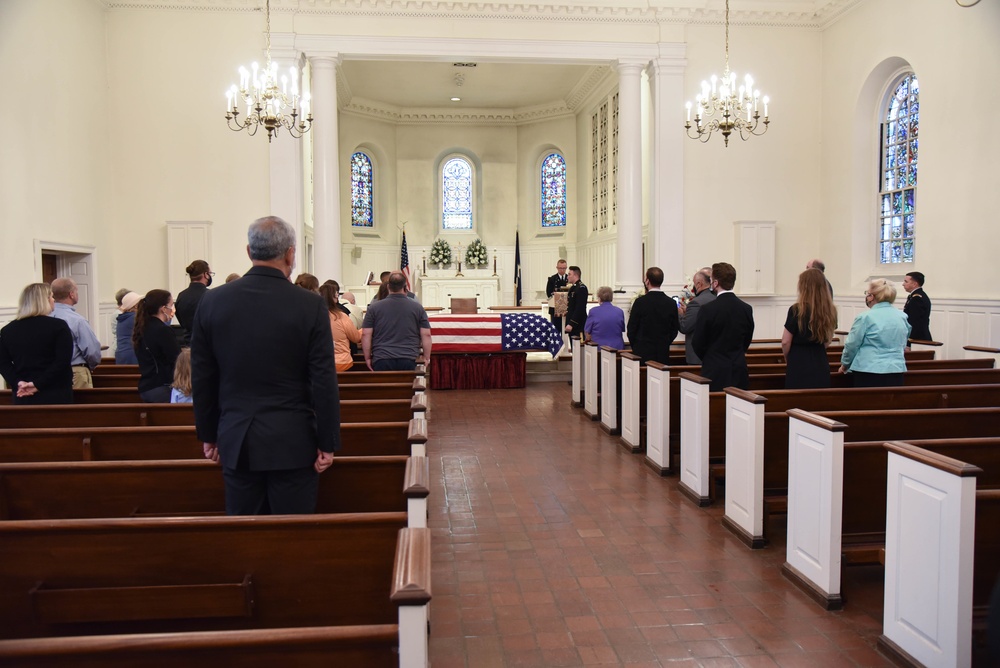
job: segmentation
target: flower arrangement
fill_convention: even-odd
[[[432,264],[445,265],[452,263],[452,251],[450,245],[447,240],[439,238],[435,240],[431,248],[430,255],[430,260]]]
[[[685,284],[680,292],[680,296],[679,303],[685,306],[695,297],[691,284]]]
[[[469,267],[480,266],[484,266],[488,264],[488,256],[487,249],[481,240],[477,238],[476,240],[469,244],[465,254],[465,261]]]

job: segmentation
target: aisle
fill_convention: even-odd
[[[615,665],[628,666],[890,666],[873,648],[881,627],[881,588],[868,598],[852,597],[843,612],[825,612],[780,575],[785,543],[751,552],[720,525],[721,508],[698,509],[677,491],[675,478],[660,478],[570,405],[566,383],[537,383],[524,390],[432,392],[429,448],[431,467],[430,525],[434,539],[431,659],[434,667],[549,666]],[[858,578],[881,579],[879,569],[851,572],[844,588],[848,598]]]

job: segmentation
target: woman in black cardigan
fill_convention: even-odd
[[[167,290],[155,289],[148,292],[138,304],[132,338],[133,347],[137,357],[141,376],[138,388],[143,401],[153,403],[169,403],[175,363],[180,351],[176,338],[169,324],[175,313],[174,300]]]
[[[27,285],[20,295],[16,319],[0,329],[0,373],[12,391],[13,404],[73,404],[72,373],[73,336],[66,322],[49,316],[54,306],[50,286],[44,282]]]

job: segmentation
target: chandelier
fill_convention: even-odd
[[[299,138],[311,129],[313,118],[309,110],[309,93],[299,94],[297,69],[291,66],[288,74],[279,76],[277,63],[272,63],[270,51],[271,40],[270,27],[269,0],[265,0],[266,33],[266,65],[262,70],[255,61],[249,70],[240,66],[240,86],[233,85],[227,92],[227,112],[225,116],[229,128],[234,131],[247,130],[252,137],[262,127],[267,130],[269,143],[283,126],[293,138]],[[246,117],[240,120],[240,105],[245,107]],[[302,120],[299,119],[301,103]],[[285,112],[290,106],[290,113]]]
[[[687,118],[685,128],[689,137],[706,143],[715,131],[721,132],[726,146],[732,133],[736,130],[744,141],[751,135],[763,135],[767,130],[769,122],[768,113],[769,97],[761,95],[759,90],[753,88],[753,78],[747,73],[742,84],[737,89],[737,75],[729,70],[729,0],[725,2],[725,69],[721,80],[713,74],[710,81],[702,81],[700,94],[696,97],[694,113],[694,124],[692,128],[692,102],[686,102]],[[763,120],[758,110],[759,103],[763,104]],[[761,121],[764,127],[758,131]]]

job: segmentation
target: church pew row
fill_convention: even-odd
[[[419,359],[416,371],[371,371],[367,369],[343,372],[338,377],[346,379],[351,378],[351,383],[374,382],[409,382],[415,377],[421,377],[425,375],[424,366]],[[122,375],[139,376],[140,372],[138,365],[126,365],[106,364],[102,362],[92,372],[92,376]]]
[[[0,406],[0,430],[11,428],[130,426],[177,426],[194,424],[194,412],[191,404],[108,404],[49,406]],[[407,399],[397,399],[373,401],[361,400],[340,400],[341,423],[395,421],[402,421],[426,416],[427,395],[419,394]]]
[[[731,415],[727,427],[726,450],[726,497],[723,524],[749,546],[755,548],[763,547],[766,542],[764,534],[765,503],[768,497],[784,499],[788,493],[789,450],[793,447],[804,447],[817,437],[800,434],[804,423],[795,417],[797,409],[784,413],[764,413],[761,405],[755,405],[756,410],[747,415]],[[995,437],[1000,436],[1000,407],[981,408],[826,411],[811,413],[846,425],[848,439],[852,441]]]
[[[196,640],[198,632],[334,626],[373,626],[365,632],[387,639],[384,626],[396,626],[397,633],[360,665],[406,665],[426,665],[427,606],[430,599],[430,530],[406,528],[406,513],[364,513],[358,514],[291,516],[49,520],[0,523],[0,636],[7,638],[41,638],[143,633],[189,633]],[[0,643],[0,664],[10,661],[12,652],[25,652],[25,643]]]
[[[399,399],[408,398],[425,390],[426,382],[425,377],[419,377],[412,383],[377,383],[345,384],[342,377],[339,392],[341,400],[360,400],[373,401],[385,399]],[[142,403],[137,388],[110,388],[90,388],[74,390],[74,404]],[[0,390],[0,405],[12,404],[10,390]]]
[[[643,430],[639,415],[642,409],[628,403],[631,396],[641,395],[641,391],[632,384],[622,387],[622,411],[623,433],[627,424],[640,424],[640,434],[645,438],[645,447],[634,448],[634,440],[626,444],[635,452],[646,451],[645,463],[662,475],[673,474],[679,466],[681,426],[684,422],[681,411],[682,399],[679,375],[686,373],[698,374],[700,367],[672,367],[652,362],[630,378],[645,376],[646,404],[658,407],[656,411],[646,409],[647,422]],[[985,384],[1000,383],[1000,369],[991,368],[992,359],[976,362],[981,368],[935,368],[910,371],[903,376],[905,386],[974,383]],[[784,389],[785,372],[759,374],[753,368],[749,380],[749,390],[753,392]],[[707,385],[699,390],[697,396],[685,396],[684,415],[697,414],[698,419],[688,425],[704,425],[703,434],[709,434],[709,424],[704,416],[701,395],[708,394]],[[831,377],[831,387],[851,387],[850,375],[835,373]],[[718,425],[722,417],[717,413],[711,413],[711,425]],[[712,393],[718,403],[725,393]],[[949,360],[941,360],[934,363],[941,365]]]
[[[986,624],[989,599],[1000,570],[1000,490],[984,490],[978,485],[984,473],[975,459],[959,460],[919,448],[910,443],[888,443],[888,494],[883,631],[877,646],[898,665],[957,666],[975,665],[972,653],[974,631],[988,631]],[[927,546],[938,546],[930,552]]]
[[[0,463],[28,462],[194,459],[204,459],[202,442],[198,440],[193,426],[175,426],[171,427],[96,427],[8,429],[0,432]],[[425,419],[395,422],[347,423],[341,425],[341,447],[336,457],[399,455],[426,455],[427,425]]]
[[[152,668],[214,668],[230,665],[246,668],[272,668],[280,664],[299,668],[325,668],[331,666],[364,666],[368,668],[393,668],[406,665],[404,657],[396,657],[400,628],[397,624],[380,625],[355,625],[158,634],[126,634],[0,641],[0,662],[22,668]],[[412,663],[415,668],[424,664]]]
[[[725,474],[726,427],[730,410],[734,419],[755,410],[753,406],[761,404],[767,413],[779,414],[794,408],[811,411],[877,408],[886,410],[898,408],[957,408],[983,406],[1000,406],[1000,384],[988,384],[933,386],[909,386],[885,388],[829,388],[794,390],[762,390],[756,393],[730,388],[726,392],[708,393],[708,379],[684,372],[680,378],[681,412],[681,436],[680,443],[681,463],[680,490],[701,506],[708,505],[716,499],[714,482]],[[777,419],[779,428],[786,424],[783,419]]]
[[[222,469],[212,461],[191,459],[143,461],[16,463],[0,464],[0,521],[23,520],[169,516],[223,515],[226,509]],[[330,468],[320,475],[316,513],[407,512],[409,527],[426,527],[429,467],[426,457],[398,456],[336,457]]]
[[[886,539],[888,457],[882,440],[845,443],[845,429],[848,435],[851,430],[841,422],[794,408],[789,414],[792,419],[789,456],[787,546],[784,573],[827,608],[842,606],[841,568],[844,564],[879,564]],[[1000,489],[1000,439],[994,429],[994,436],[985,438],[908,439],[909,443],[936,454],[974,463],[982,469],[978,483],[980,489]]]

